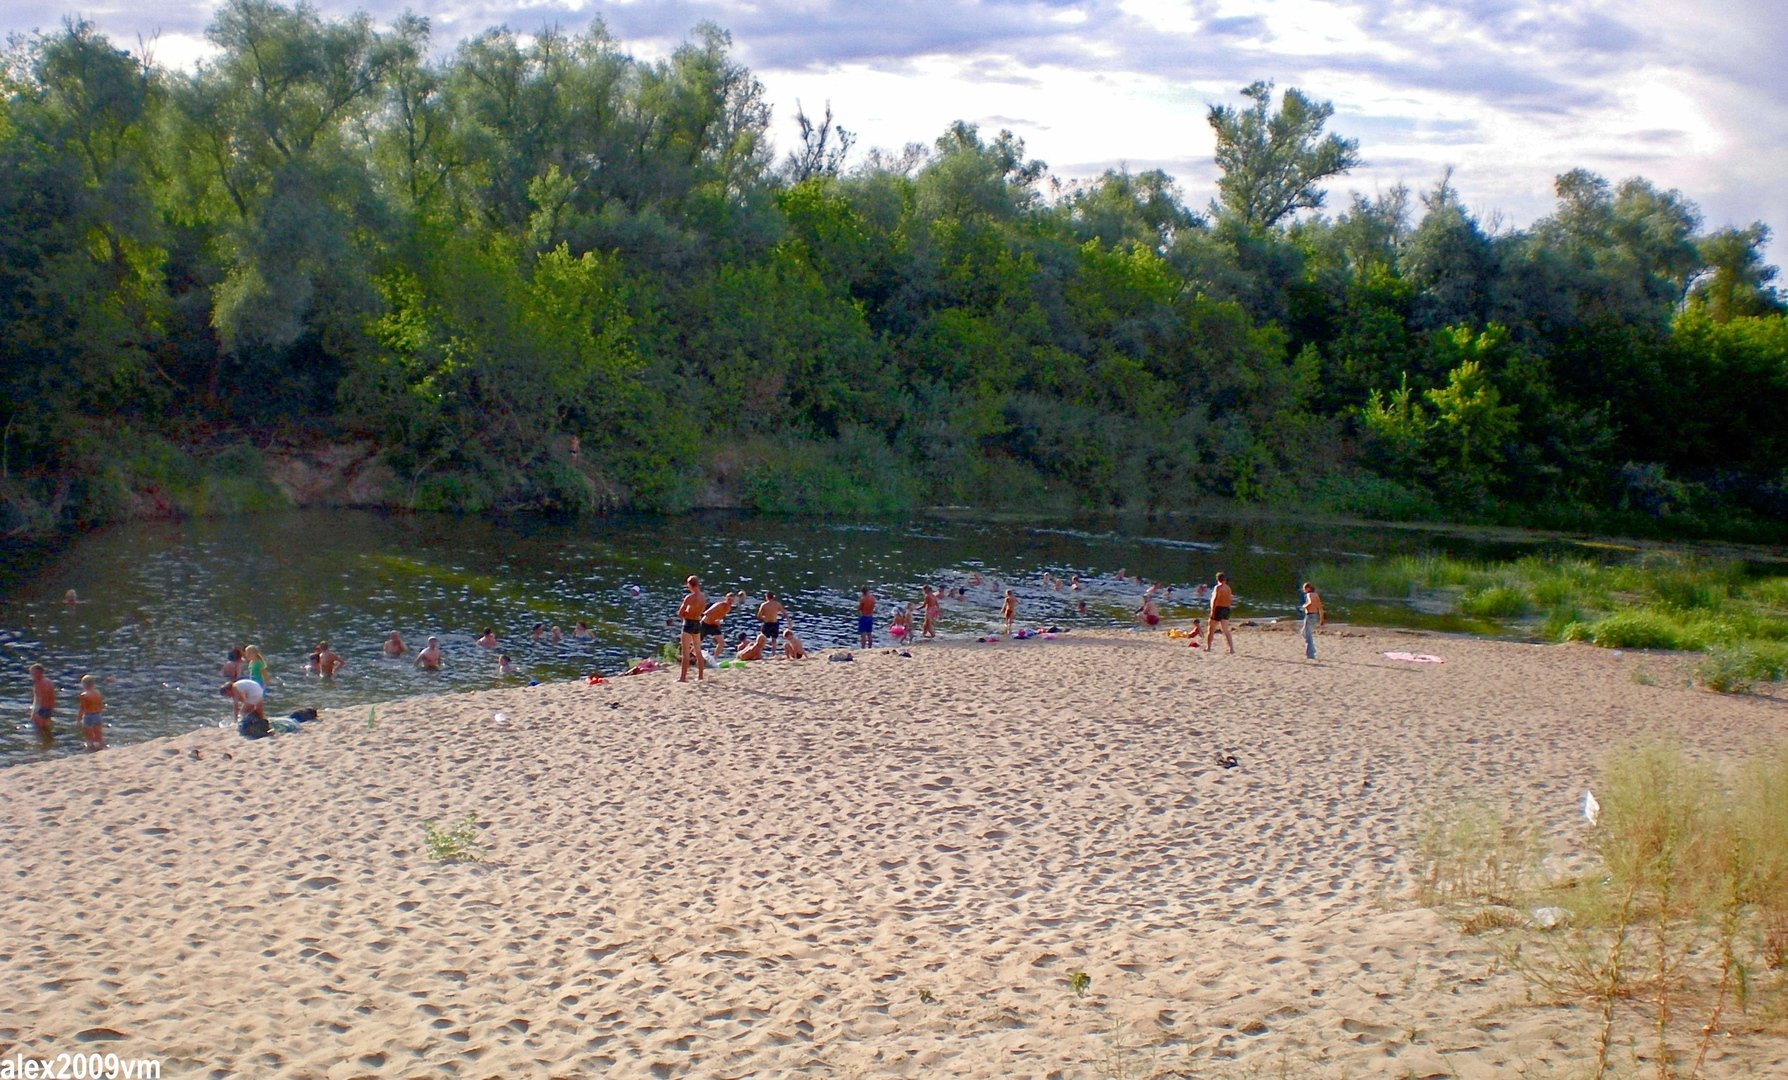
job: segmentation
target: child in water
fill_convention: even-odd
[[[101,717],[104,705],[103,697],[98,689],[95,676],[88,674],[81,678],[81,690],[78,696],[78,719],[85,746],[90,751],[97,751],[105,748],[104,727]]]

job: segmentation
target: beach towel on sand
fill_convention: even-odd
[[[1420,654],[1398,651],[1390,651],[1382,654],[1385,658],[1393,660],[1416,663],[1427,663],[1440,664],[1446,662],[1440,657],[1428,654]]]

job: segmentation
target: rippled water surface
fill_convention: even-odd
[[[218,667],[231,644],[257,643],[270,661],[269,714],[498,685],[495,654],[473,644],[481,627],[493,628],[525,682],[613,672],[673,639],[665,624],[680,599],[682,577],[696,572],[711,595],[729,589],[781,593],[810,648],[854,644],[855,598],[864,583],[882,597],[881,624],[897,601],[915,600],[921,584],[955,585],[982,576],[965,601],[946,603],[942,628],[948,634],[976,635],[995,626],[1001,588],[1017,589],[1021,624],[1127,626],[1143,587],[1115,580],[1117,570],[1173,584],[1188,603],[1191,585],[1225,569],[1236,587],[1239,618],[1294,615],[1300,576],[1311,563],[1428,549],[1483,556],[1507,551],[1464,540],[1392,530],[1205,519],[1152,525],[1047,528],[964,517],[928,516],[897,524],[812,522],[716,515],[565,522],[298,510],[237,519],[125,524],[49,544],[0,546],[0,668],[10,701],[0,731],[0,765],[79,751],[72,699],[81,674],[96,674],[107,699],[108,740],[116,744],[182,732],[228,718]],[[61,692],[55,747],[40,749],[29,727],[27,663],[42,662]],[[381,655],[379,645],[392,628],[415,650],[430,633],[440,638],[446,670],[429,674]],[[1346,604],[1330,598],[1331,613],[1357,621],[1456,626],[1412,609]],[[325,637],[348,664],[332,682],[305,676],[304,657]],[[1088,587],[1077,593],[1045,588],[1041,573],[1082,576]],[[558,644],[528,638],[537,621],[568,635]],[[579,619],[590,623],[595,639],[575,642],[568,634]],[[729,636],[747,629],[748,611],[729,620]],[[1170,598],[1163,615],[1191,613]],[[69,588],[85,602],[64,604]]]

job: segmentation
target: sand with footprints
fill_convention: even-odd
[[[166,1076],[956,1077],[1569,1075],[1594,1053],[1592,1009],[1537,1005],[1485,944],[1410,901],[1408,844],[1423,807],[1468,789],[1495,791],[1534,811],[1561,852],[1581,842],[1580,798],[1608,747],[1650,733],[1675,733],[1708,755],[1732,756],[1788,732],[1788,707],[1773,698],[1720,697],[1684,686],[1676,658],[1369,631],[1330,631],[1315,665],[1286,628],[1238,630],[1236,655],[1195,653],[1158,633],[1073,634],[1016,643],[945,642],[725,670],[698,686],[670,673],[408,700],[326,714],[302,733],[251,744],[219,729],[1,772],[0,1057],[97,1051],[162,1060]],[[1788,1040],[1743,1032],[1721,1040],[1709,1076],[1788,1075]],[[475,818],[483,863],[431,860],[421,823],[451,824]],[[1396,650],[1440,655],[1439,665],[1386,660]]]

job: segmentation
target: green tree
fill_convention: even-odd
[[[1222,174],[1213,211],[1219,218],[1233,220],[1245,231],[1268,230],[1298,210],[1321,208],[1324,196],[1318,185],[1330,177],[1344,174],[1359,164],[1358,142],[1333,134],[1322,136],[1322,129],[1334,113],[1331,103],[1310,101],[1297,87],[1285,90],[1276,113],[1272,108],[1273,83],[1259,80],[1240,91],[1252,104],[1242,109],[1225,105],[1210,105],[1207,118],[1217,137],[1216,162]]]

